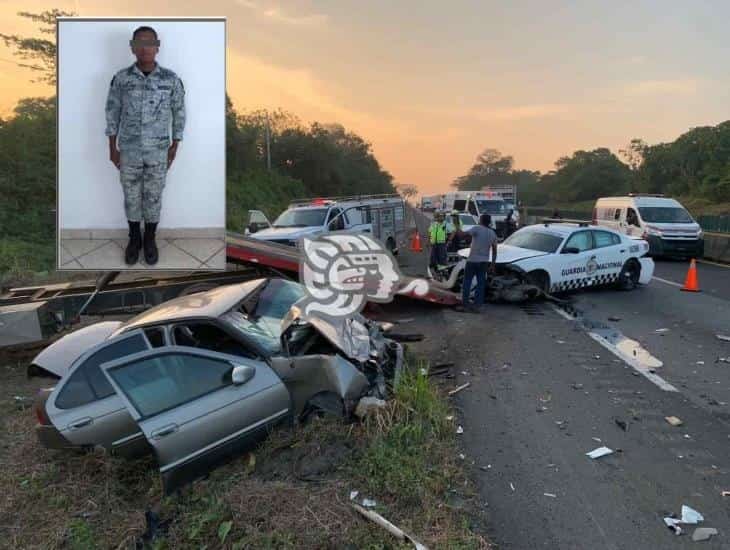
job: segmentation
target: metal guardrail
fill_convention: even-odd
[[[730,233],[730,216],[710,215],[702,215],[697,217],[697,221],[704,231],[723,233]]]

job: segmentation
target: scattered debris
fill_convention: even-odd
[[[716,361],[714,362],[729,363],[730,363],[730,357],[718,357]]]
[[[464,432],[463,427],[460,425],[459,425],[456,430],[456,433],[459,434],[463,434]]]
[[[664,517],[663,520],[666,526],[671,530],[678,536],[682,534],[683,531],[681,527],[679,526],[680,520],[673,517]]]
[[[613,316],[609,316],[607,321],[618,322],[622,320],[622,318]]]
[[[355,500],[357,497],[359,493],[359,491],[351,491],[350,494],[350,500]]]
[[[670,331],[670,329],[668,328],[660,328],[655,330],[656,333],[665,333]]]
[[[367,396],[360,399],[355,409],[354,414],[359,418],[365,418],[369,414],[386,407],[386,403],[384,400],[369,396]]]
[[[544,406],[541,406],[536,408],[536,412],[540,413],[544,412],[548,410],[548,408]]]
[[[599,443],[602,443],[602,440],[600,438],[596,437],[592,437],[593,440]]]
[[[465,460],[466,457],[465,454],[461,453],[460,452],[459,457],[461,460]]]
[[[730,336],[718,334],[716,334],[716,337],[720,340],[727,342],[730,342]]]
[[[451,396],[456,394],[470,386],[470,382],[466,382],[466,383],[459,386],[448,392],[448,395]]]
[[[510,487],[513,492],[517,491],[516,490],[512,482],[510,482]]]
[[[730,491],[722,491],[721,494],[722,497],[730,497]]]
[[[550,493],[544,493],[544,496],[552,498],[557,498],[557,495]]]
[[[669,416],[665,417],[665,419],[669,424],[675,427],[678,427],[683,425],[683,421],[677,417],[675,416]]]
[[[373,499],[364,498],[361,502],[363,507],[370,508],[375,508],[377,504],[375,500]]]
[[[380,526],[400,540],[412,543],[417,550],[428,550],[426,546],[417,541],[417,540],[400,529],[375,511],[367,510],[355,503],[351,503],[351,506],[359,513],[368,519]]]
[[[628,424],[626,421],[619,419],[614,419],[615,424],[625,432],[628,430]]]
[[[567,343],[563,340],[556,340],[555,342],[558,344],[564,344]]]
[[[704,517],[698,512],[692,508],[686,505],[682,505],[681,514],[681,522],[687,524],[696,524],[700,522],[704,521]]]
[[[490,470],[492,466],[493,465],[489,464],[486,466],[480,466],[480,469],[484,471]]]
[[[449,415],[444,418],[448,421],[452,421],[454,419],[454,415]]]
[[[596,354],[595,356],[594,354],[594,359],[598,360],[600,359],[600,355]]]
[[[411,322],[415,320],[415,318],[404,318],[400,319],[394,319],[394,322],[398,324],[402,324]]]
[[[579,390],[583,388],[584,386],[583,384],[579,383],[573,383],[571,387],[575,390]]]
[[[718,533],[717,529],[713,528],[702,527],[700,528],[696,528],[692,536],[692,540],[696,542],[698,541],[702,541],[710,539],[713,536],[717,535]]]
[[[590,452],[586,453],[591,459],[595,459],[614,453],[612,449],[605,447],[600,447]]]
[[[696,364],[699,365],[704,365],[705,363],[706,362],[699,360],[701,361],[697,361]]]

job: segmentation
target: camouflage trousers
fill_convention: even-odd
[[[120,181],[124,192],[125,210],[126,216],[129,221],[143,221],[153,223],[159,222],[163,192],[167,171],[167,148],[136,148],[120,152]]]

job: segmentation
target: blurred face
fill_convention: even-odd
[[[160,48],[154,44],[157,40],[154,33],[147,31],[141,31],[136,34],[133,39],[135,43],[132,47],[132,51],[137,58],[138,63],[144,65],[150,65],[154,63],[156,55]]]

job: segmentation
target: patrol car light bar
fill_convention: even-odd
[[[592,224],[591,220],[565,219],[559,218],[544,218],[542,222],[545,226],[558,223],[563,224],[572,224],[577,225],[581,227],[586,227]]]

